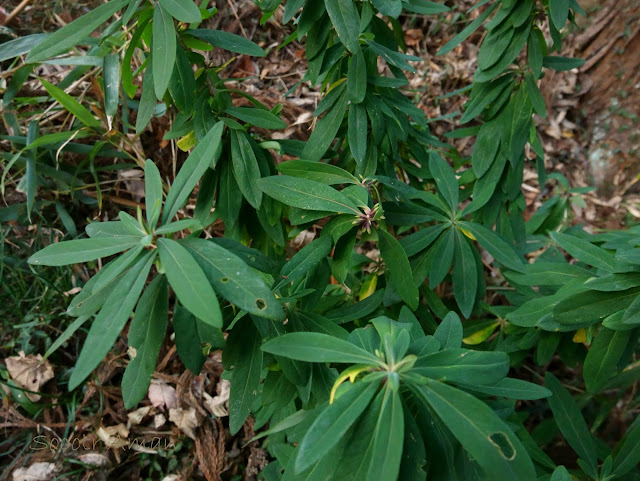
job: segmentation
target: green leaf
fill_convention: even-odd
[[[201,29],[188,30],[189,34],[193,35],[207,43],[220,48],[233,52],[251,56],[262,57],[266,56],[266,52],[255,43],[238,35],[219,30]]]
[[[622,439],[615,448],[613,462],[613,473],[615,477],[619,477],[627,473],[637,467],[640,462],[640,449],[637,448],[640,444],[640,417],[637,417],[630,426]]]
[[[159,170],[153,161],[148,158],[145,163],[144,173],[145,181],[145,192],[146,218],[149,225],[153,228],[157,223],[162,207],[162,194],[163,196],[162,182]]]
[[[321,333],[303,332],[296,332],[279,336],[269,341],[262,346],[263,351],[300,361],[313,362],[357,363],[380,365],[381,361],[377,357],[347,341]]]
[[[569,13],[569,8],[570,4],[569,0],[549,0],[549,7],[551,18],[557,30],[561,30],[565,25],[567,21]]]
[[[202,140],[198,143],[185,162],[179,172],[166,198],[165,206],[162,218],[162,223],[165,224],[172,219],[187,200],[197,183],[209,167],[214,159],[215,155],[218,150],[224,127],[224,123],[220,120],[210,129]]]
[[[469,318],[474,306],[477,293],[478,276],[475,258],[468,242],[463,234],[457,229],[455,229],[455,239],[454,256],[456,260],[453,265],[452,279],[453,283],[454,296],[464,317]]]
[[[494,120],[483,124],[477,137],[473,148],[472,157],[472,167],[474,172],[478,178],[482,177],[488,171],[495,161],[500,145],[500,133],[502,127],[498,121]]]
[[[539,261],[534,264],[525,264],[523,273],[519,272],[511,272],[505,273],[508,279],[518,284],[529,286],[561,286],[576,279],[581,279],[588,278],[592,275],[590,271],[575,265],[562,262],[547,262]]]
[[[484,40],[478,54],[478,67],[482,70],[486,70],[495,65],[505,53],[512,41],[514,33],[514,28],[512,27],[504,31],[503,29],[490,31]]]
[[[307,274],[325,258],[330,254],[332,245],[332,239],[328,236],[321,236],[307,245],[295,254],[282,268],[279,275],[282,279],[276,287],[276,289],[292,282],[302,277]]]
[[[159,4],[174,18],[179,21],[187,23],[196,23],[201,21],[202,19],[200,11],[197,5],[191,0],[159,0]]]
[[[518,379],[508,378],[505,377],[496,383],[491,385],[478,385],[480,384],[469,385],[458,383],[459,387],[489,395],[521,400],[536,400],[545,398],[550,396],[551,392],[542,386]]]
[[[353,385],[339,396],[334,402],[324,409],[311,425],[299,446],[295,462],[295,472],[301,472],[323,457],[329,450],[339,442],[353,424],[367,407],[379,387],[374,383],[364,383],[360,382]]]
[[[444,224],[437,224],[420,230],[410,235],[399,240],[400,243],[408,256],[414,256],[428,247],[434,242],[445,228],[446,228]]]
[[[26,58],[26,63],[36,63],[68,51],[73,47],[81,42],[95,30],[111,18],[118,11],[126,5],[131,0],[113,0],[94,9],[88,13],[78,18],[51,34],[36,46],[32,48]]]
[[[366,108],[363,104],[355,104],[352,102],[349,109],[348,118],[348,134],[349,146],[351,153],[358,164],[362,165],[365,160],[367,151],[368,129],[368,124]]]
[[[428,404],[470,455],[483,469],[489,479],[536,480],[534,467],[525,448],[506,423],[499,418],[487,405],[468,393],[436,381],[429,381],[425,386],[412,385],[411,388],[418,397]]]
[[[226,107],[225,112],[240,120],[261,128],[270,129],[283,129],[287,127],[287,123],[268,110],[250,107]]]
[[[187,249],[175,241],[164,238],[158,238],[158,248],[161,262],[171,286],[184,307],[204,322],[215,327],[222,327],[222,317],[216,295],[197,261],[191,256]]]
[[[486,251],[499,262],[511,269],[521,272],[526,272],[526,268],[524,263],[511,245],[510,245],[497,234],[491,230],[479,224],[471,222],[459,222],[460,226],[471,233]]]
[[[152,66],[154,91],[157,99],[161,101],[168,87],[173,72],[176,59],[176,53],[177,43],[173,20],[169,13],[160,5],[156,5],[154,9],[152,35]]]
[[[463,328],[462,323],[457,313],[450,311],[446,315],[442,321],[438,326],[434,334],[434,338],[438,340],[443,349],[461,348],[460,347],[463,341]]]
[[[277,169],[283,174],[288,176],[304,178],[314,181],[329,185],[349,183],[350,184],[359,184],[358,179],[345,170],[331,164],[320,162],[301,160],[288,160],[277,165]]]
[[[410,64],[408,63],[409,61],[418,62],[424,61],[419,57],[398,52],[373,41],[367,39],[367,45],[389,65],[414,73],[416,72],[415,68]]]
[[[558,71],[566,71],[578,68],[585,64],[585,59],[563,57],[561,56],[545,56],[543,59],[543,65],[545,68],[552,69]]]
[[[240,132],[232,129],[230,133],[231,157],[233,173],[242,194],[252,207],[259,209],[262,202],[262,192],[256,183],[261,177],[260,169],[254,152],[244,132]]]
[[[382,256],[389,271],[393,285],[404,302],[413,310],[417,309],[419,302],[419,292],[410,273],[411,269],[407,256],[402,247],[396,238],[384,230],[378,230],[378,245]]]
[[[570,325],[574,324],[595,323],[616,312],[627,308],[640,293],[640,288],[635,288],[623,291],[609,292],[588,291],[576,293],[560,301],[553,309],[555,320],[560,323]]]
[[[345,88],[335,102],[324,116],[318,120],[315,127],[302,152],[301,157],[309,160],[316,161],[322,158],[331,144],[334,140],[339,129],[347,109],[348,97],[348,92]],[[353,4],[352,0],[338,0],[348,2]]]
[[[175,343],[177,352],[185,367],[195,374],[199,374],[206,360],[202,348],[202,343],[198,331],[198,320],[186,309],[178,303],[176,303],[172,321],[172,325],[175,336]]]
[[[358,39],[360,30],[360,19],[356,5],[353,0],[324,0],[325,7],[338,36],[343,45],[352,53],[359,49],[359,43]]]
[[[129,347],[134,349],[135,355],[126,368],[121,382],[122,388],[122,394],[126,409],[130,409],[143,399],[147,393],[151,379],[166,332],[168,313],[168,284],[165,276],[159,275],[150,283],[140,299],[129,330],[128,343]]]
[[[0,62],[3,62],[29,52],[36,46],[42,43],[48,36],[48,34],[43,33],[41,34],[36,34],[28,35],[5,42],[0,45]]]
[[[74,369],[69,380],[69,391],[73,390],[95,369],[110,350],[127,321],[144,287],[147,277],[156,254],[155,252],[149,252],[137,262],[135,266],[123,277],[107,298],[105,304],[96,317],[90,329]]]
[[[572,477],[564,466],[558,466],[554,471],[552,474],[550,481],[572,481]]]
[[[141,133],[148,124],[155,112],[156,108],[156,100],[154,86],[153,67],[152,69],[153,60],[150,65],[148,65],[144,73],[142,85],[142,92],[138,108],[138,111],[136,119],[135,130],[137,134]]]
[[[195,103],[194,92],[196,89],[196,82],[191,62],[179,42],[176,46],[176,60],[168,86],[169,91],[173,100],[180,111],[187,114],[193,111]]]
[[[284,312],[274,295],[259,275],[244,262],[241,258],[224,248],[212,242],[201,239],[186,239],[183,243],[202,268],[209,281],[220,295],[247,312],[263,317],[280,321],[284,321]]]
[[[429,157],[429,169],[437,185],[439,193],[445,198],[453,213],[457,210],[459,190],[458,182],[454,171],[444,159],[438,153],[432,153]]]
[[[640,273],[620,273],[618,274],[611,274],[601,277],[592,278],[585,283],[585,286],[593,290],[610,292],[613,291],[625,290],[634,287],[640,286]],[[584,271],[589,275],[590,275],[589,271]]]
[[[618,264],[614,257],[603,249],[592,244],[587,241],[574,236],[557,232],[549,232],[552,239],[563,249],[572,256],[581,261],[592,266],[602,269],[608,272],[614,272],[618,269]]]
[[[394,18],[396,18],[401,14],[402,10],[402,0],[372,0],[373,5],[378,9],[378,11],[384,15]]]
[[[546,104],[535,79],[530,73],[526,73],[525,77],[527,92],[530,101],[532,105],[535,112],[543,118],[546,118]]]
[[[501,3],[494,3],[490,6],[472,22],[468,25],[458,34],[437,51],[437,55],[444,55],[450,52],[470,36],[478,29],[500,4]]]
[[[618,363],[624,352],[630,337],[630,331],[613,331],[605,327],[601,327],[587,354],[584,362],[583,375],[587,389],[591,392],[599,392],[615,373]]]
[[[349,64],[347,75],[347,89],[350,102],[357,104],[363,102],[367,91],[367,67],[365,59],[361,49],[359,48],[354,51]]]
[[[375,479],[379,481],[397,481],[402,458],[404,437],[404,417],[403,406],[398,391],[390,388],[388,383],[383,394],[382,406],[379,412],[378,422],[374,431],[372,457],[375,462],[369,464],[368,479]]]
[[[578,406],[570,394],[553,374],[547,371],[545,375],[545,382],[546,386],[553,394],[548,400],[555,421],[566,440],[581,458],[591,467],[593,472],[597,472],[597,457],[595,444],[592,436]]]
[[[281,175],[258,179],[257,183],[261,190],[269,196],[287,205],[306,210],[315,210],[342,213],[351,213],[359,216],[360,211],[350,198],[338,191],[321,183],[310,180]]]
[[[433,2],[426,0],[408,0],[403,2],[404,9],[411,12],[418,13],[424,15],[432,15],[447,12],[451,10],[450,8],[445,5],[439,3]]]
[[[120,56],[114,52],[105,56],[104,60],[103,73],[105,104],[105,112],[107,116],[115,116],[117,112],[119,101],[120,75]]]
[[[455,232],[453,228],[450,228],[440,236],[431,249],[433,253],[431,265],[429,273],[429,285],[430,289],[433,289],[442,282],[448,273],[453,259],[455,243]]]
[[[411,371],[424,376],[446,382],[461,383],[473,385],[493,385],[506,377],[510,367],[509,356],[503,352],[485,352],[456,348],[448,348],[444,350],[426,356],[420,357]]]
[[[330,311],[326,315],[328,319],[340,323],[344,323],[353,321],[357,319],[363,318],[371,314],[379,307],[382,302],[384,294],[384,290],[377,290],[371,295],[360,301],[353,304]]]
[[[56,266],[85,262],[112,255],[132,247],[139,243],[139,237],[132,241],[128,238],[95,238],[93,239],[82,239],[60,242],[48,246],[34,254],[28,259],[28,263],[41,265]]]
[[[83,106],[74,98],[66,93],[61,89],[53,85],[44,79],[40,79],[41,83],[50,95],[68,111],[84,124],[90,127],[97,128],[101,126],[101,121],[97,119]]]
[[[237,433],[242,427],[251,410],[251,406],[257,398],[263,360],[263,354],[260,348],[261,336],[251,321],[245,317],[246,322],[236,327],[242,331],[244,348],[238,352],[238,356],[234,363],[232,373],[232,379],[229,398],[229,429],[232,435]]]

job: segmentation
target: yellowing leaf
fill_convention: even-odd
[[[191,131],[186,135],[178,140],[177,143],[178,148],[184,152],[188,151],[195,146],[197,141],[195,135],[195,131]]]
[[[586,332],[585,328],[581,328],[576,331],[572,339],[574,343],[585,343],[587,339]]]

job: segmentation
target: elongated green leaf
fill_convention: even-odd
[[[452,276],[454,295],[463,316],[469,318],[474,306],[477,293],[478,275],[476,263],[471,247],[460,230],[455,229],[455,240],[454,255],[455,261],[453,264]]]
[[[438,154],[432,153],[429,158],[429,169],[436,182],[440,194],[446,199],[451,211],[456,211],[458,203],[458,196],[459,190],[458,183],[454,171],[444,159]]]
[[[550,481],[572,481],[572,478],[567,469],[563,466],[558,466],[554,471],[552,474]]]
[[[443,46],[437,53],[437,55],[443,55],[451,51],[475,32],[493,12],[500,4],[498,3],[494,3],[489,7],[472,22],[468,25],[458,34]]]
[[[427,385],[411,387],[415,394],[430,406],[464,448],[491,479],[535,480],[536,476],[532,462],[525,448],[509,427],[485,404],[473,396],[457,389],[436,381],[430,381]]]
[[[129,3],[130,0],[113,0],[98,7],[68,24],[47,37],[44,41],[33,47],[27,56],[26,61],[32,63],[38,62],[65,52],[83,41],[91,33],[107,21],[119,10]]]
[[[443,281],[449,270],[453,259],[455,243],[455,233],[453,228],[449,228],[446,232],[443,233],[431,248],[433,252],[432,257],[432,261],[429,273],[429,286],[432,290]]]
[[[51,345],[44,354],[43,359],[46,359],[69,339],[70,339],[77,330],[89,320],[90,316],[84,315],[80,316],[69,325],[65,330]]]
[[[460,348],[463,340],[463,328],[462,323],[457,313],[450,311],[445,316],[441,323],[438,326],[433,336],[439,343],[442,347],[444,349]]]
[[[295,332],[276,337],[263,345],[261,350],[288,358],[309,362],[363,363],[376,365],[381,363],[377,357],[347,341],[321,333],[301,332]]]
[[[209,281],[222,296],[242,309],[255,315],[281,321],[284,320],[284,312],[274,295],[259,275],[254,272],[242,259],[226,249],[212,242],[199,239],[186,239],[183,243],[204,271]]]
[[[154,9],[152,35],[152,63],[154,91],[157,99],[161,101],[168,87],[174,68],[176,57],[176,33],[174,27],[173,19],[167,11],[160,5],[156,5]]]
[[[215,124],[207,133],[203,139],[198,143],[185,162],[179,172],[167,196],[161,222],[165,224],[172,219],[187,200],[190,194],[213,160],[215,155],[218,150],[225,124],[221,121]]]
[[[322,158],[331,144],[334,140],[343,120],[347,108],[348,98],[348,90],[344,88],[342,92],[326,114],[317,122],[315,128],[312,133],[303,150],[301,157],[310,160],[316,161]],[[338,0],[353,3],[352,0]]]
[[[585,282],[585,286],[593,290],[610,292],[613,291],[625,290],[634,287],[640,286],[640,273],[621,273],[619,274],[611,274],[601,277],[593,278]]]
[[[287,176],[272,176],[260,179],[256,182],[263,192],[275,199],[287,205],[307,210],[315,210],[342,213],[351,213],[359,216],[360,211],[350,198],[338,191],[328,186],[315,181]]]
[[[364,100],[367,90],[367,67],[365,59],[361,49],[359,47],[353,54],[348,68],[347,79],[347,88],[350,101],[357,104],[360,103]]]
[[[546,386],[553,394],[548,400],[550,406],[557,425],[567,441],[580,457],[584,461],[591,466],[593,472],[597,472],[597,457],[595,445],[593,438],[577,404],[575,402],[570,394],[553,374],[547,371],[545,375],[545,382]]]
[[[359,184],[359,181],[351,174],[345,170],[333,165],[321,162],[308,161],[304,160],[290,160],[277,165],[277,169],[284,175],[304,178],[329,185],[349,183],[350,184]]]
[[[295,254],[283,267],[280,272],[281,281],[276,288],[294,281],[309,273],[322,259],[329,255],[332,245],[332,239],[328,236],[321,236],[307,245]]]
[[[29,35],[5,42],[0,45],[0,62],[11,59],[29,52],[33,48],[41,43],[47,38],[48,34],[32,34],[34,35]]]
[[[510,361],[508,355],[502,352],[485,352],[456,348],[450,348],[426,356],[420,357],[412,371],[427,377],[442,381],[475,385],[493,385],[506,377],[510,366]]]
[[[494,396],[502,397],[521,400],[533,400],[542,399],[550,396],[551,392],[542,386],[518,379],[508,378],[505,377],[496,383],[491,385],[469,385],[458,383],[459,387]]]
[[[142,92],[138,108],[138,111],[136,119],[135,130],[138,134],[142,132],[153,116],[156,108],[156,100],[154,86],[153,67],[152,69],[153,59],[150,64],[146,69],[144,73],[142,85]]]
[[[599,392],[615,373],[617,365],[624,352],[630,337],[630,331],[614,331],[605,327],[601,327],[590,348],[584,362],[583,375],[587,389],[591,392]]]
[[[111,293],[94,321],[88,334],[69,381],[69,390],[75,389],[99,364],[109,351],[126,323],[137,301],[144,286],[153,261],[156,256],[156,252],[149,252],[137,262],[135,266],[123,277]]]
[[[128,341],[129,347],[134,349],[135,355],[126,368],[121,382],[123,399],[127,409],[131,409],[146,395],[164,338],[168,319],[168,284],[165,276],[156,276],[147,288],[140,299],[130,327]]]
[[[114,116],[117,112],[119,101],[120,75],[120,59],[118,54],[112,53],[105,56],[104,61],[103,73],[105,102],[105,112],[107,116]]]
[[[398,391],[390,388],[388,383],[383,395],[382,406],[379,413],[378,422],[374,431],[372,457],[376,462],[369,464],[368,479],[375,479],[381,481],[397,481],[402,458],[404,437],[404,416],[402,403]]]
[[[490,31],[484,40],[478,54],[478,67],[482,70],[487,70],[498,62],[509,46],[512,40],[514,32],[514,28],[510,28],[503,31],[503,29]]]
[[[545,68],[552,69],[558,71],[566,71],[578,68],[585,64],[585,59],[577,58],[572,58],[560,56],[545,56],[543,59],[543,65]]]
[[[377,389],[376,383],[356,383],[338,397],[335,402],[324,409],[309,428],[298,449],[295,465],[296,472],[302,472],[325,455],[331,448],[337,444],[369,404]]]
[[[351,0],[324,0],[325,7],[338,36],[343,45],[351,52],[355,52],[359,47],[360,18],[355,3]]]
[[[56,266],[85,262],[112,255],[134,246],[139,242],[139,238],[135,240],[115,238],[97,238],[93,239],[81,239],[61,242],[49,245],[31,256],[28,260],[29,264],[34,264]]]
[[[225,112],[238,119],[251,124],[255,126],[267,129],[283,129],[287,127],[287,123],[269,111],[262,109],[250,107],[226,107]]]
[[[65,108],[65,109],[78,118],[81,122],[90,127],[96,128],[101,126],[101,122],[97,119],[83,106],[74,98],[59,88],[53,85],[44,79],[40,79],[41,83],[50,95]]]
[[[234,363],[229,399],[229,429],[232,434],[237,433],[242,427],[257,396],[262,368],[263,354],[260,349],[261,337],[258,331],[250,320],[244,319],[248,321],[236,327],[242,330],[244,348],[238,352],[238,356]]]
[[[636,417],[634,421],[629,427],[623,438],[616,447],[613,462],[613,473],[618,477],[623,475],[637,467],[640,462],[640,450],[638,446],[640,442],[640,417]]]
[[[202,17],[199,9],[195,3],[191,0],[159,0],[159,4],[174,18],[179,21],[187,23],[196,23],[201,21]]]
[[[262,192],[255,182],[261,178],[260,169],[254,152],[244,132],[239,132],[231,130],[230,138],[231,148],[231,157],[234,176],[243,195],[252,207],[259,209],[262,202]]]
[[[378,230],[378,245],[382,256],[389,271],[392,282],[398,293],[405,303],[413,310],[417,309],[419,302],[419,292],[410,273],[411,269],[407,256],[402,247],[396,238],[384,230]]]
[[[197,261],[191,256],[187,249],[175,241],[160,237],[158,241],[158,248],[162,264],[170,284],[180,301],[187,310],[207,324],[216,327],[222,327],[222,317],[216,295]]]
[[[489,229],[479,224],[471,222],[460,222],[461,227],[471,233],[485,250],[499,262],[511,269],[521,272],[525,272],[525,265],[512,246],[510,245],[497,234]]]
[[[609,272],[615,272],[618,266],[614,257],[603,249],[592,244],[585,240],[569,235],[557,232],[551,232],[550,235],[555,242],[563,249],[572,256],[585,263],[602,269]]]
[[[196,82],[192,67],[192,63],[179,42],[176,46],[176,60],[168,86],[171,96],[180,112],[188,114],[194,110],[195,101],[194,94],[196,87]]]
[[[534,286],[545,285],[554,286],[561,286],[576,279],[586,279],[592,275],[589,270],[571,264],[559,262],[547,262],[539,261],[534,264],[524,264],[524,273],[519,273],[511,272],[504,274],[512,281],[521,285]]]
[[[330,320],[341,323],[350,322],[363,317],[367,316],[375,311],[380,305],[383,299],[384,291],[378,290],[371,295],[356,303],[328,312],[326,315]]]
[[[253,42],[238,35],[223,31],[206,29],[194,29],[187,32],[192,35],[212,45],[232,52],[259,57],[263,57],[267,54],[263,49]]]
[[[498,153],[500,146],[500,123],[496,120],[483,124],[477,137],[472,154],[472,164],[473,170],[478,178],[482,177],[490,168],[494,162]]]
[[[202,348],[202,341],[199,335],[197,318],[181,305],[176,303],[172,320],[172,325],[175,336],[175,343],[177,352],[185,367],[195,374],[199,374],[206,360]]]
[[[553,309],[554,316],[557,322],[570,325],[574,324],[595,323],[616,312],[627,308],[640,293],[640,288],[634,288],[624,291],[608,292],[588,291],[574,294],[559,302]]]
[[[351,153],[358,164],[362,164],[365,160],[367,149],[368,125],[366,109],[363,104],[355,104],[352,102],[349,108],[348,119],[348,136]]]
[[[145,192],[146,216],[148,224],[153,228],[157,223],[161,211],[163,190],[161,177],[158,168],[152,160],[147,159],[145,163]]]

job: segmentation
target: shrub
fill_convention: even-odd
[[[119,149],[144,169],[145,207],[132,215],[122,210],[117,221],[89,223],[86,237],[52,244],[30,257],[31,265],[57,266],[113,257],[83,288],[66,311],[77,319],[67,336],[86,322],[92,323],[68,385],[71,390],[80,385],[106,356],[133,312],[128,340],[132,355],[121,382],[125,407],[132,408],[145,397],[170,318],[178,354],[187,368],[199,373],[209,350],[222,348],[225,376],[231,380],[229,429],[236,434],[252,413],[273,458],[263,473],[264,479],[503,480],[571,479],[541,448],[523,424],[531,412],[547,416],[545,397],[556,425],[581,460],[572,473],[578,479],[637,479],[639,429],[637,419],[613,451],[593,437],[579,408],[605,390],[630,386],[637,378],[638,366],[630,369],[640,334],[637,230],[590,235],[576,227],[560,232],[566,223],[567,197],[584,192],[572,190],[551,199],[526,223],[521,185],[526,162],[535,162],[541,186],[547,182],[543,150],[531,116],[547,113],[538,83],[548,69],[567,70],[582,65],[580,60],[559,56],[563,27],[582,11],[576,0],[502,0],[477,2],[482,12],[441,49],[440,54],[451,52],[482,26],[485,30],[473,81],[459,125],[472,124],[450,133],[449,138],[476,137],[472,153],[466,157],[431,131],[428,117],[410,100],[406,74],[420,58],[405,53],[400,14],[439,15],[450,7],[425,0],[287,0],[282,13],[285,24],[295,18],[291,40],[305,41],[308,68],[304,81],[323,90],[313,131],[307,141],[272,140],[268,132],[288,126],[279,116],[282,104],[270,109],[247,93],[229,88],[220,68],[201,53],[214,47],[249,56],[265,56],[263,48],[243,37],[204,26],[217,10],[186,0],[112,0],[50,35],[19,38],[0,46],[3,61],[27,53],[4,97],[5,106],[36,64],[70,52],[79,44],[91,45],[85,54],[57,58],[55,62],[79,65],[57,86],[42,80],[46,92],[76,119],[70,130],[42,135],[34,123],[3,170],[23,169],[28,211],[34,209],[37,187],[70,181],[51,167],[51,153],[83,138],[101,139],[87,153],[91,160],[106,149],[130,143],[128,132],[142,133],[154,116],[176,113],[171,129],[163,136],[192,151],[168,186],[155,163]],[[532,351],[538,364],[545,366],[556,352],[565,363],[582,362],[587,390],[578,404],[553,374],[547,372],[546,387],[507,376],[510,367],[520,367]],[[89,69],[101,70],[102,104],[82,102],[63,89]],[[505,305],[487,305],[487,285],[510,281]],[[287,256],[289,239],[311,228],[317,235],[293,256]],[[262,1],[263,23],[281,8],[279,1]],[[224,237],[202,235],[218,219],[224,226]],[[486,276],[486,258],[505,279]],[[525,256],[542,247],[546,251],[530,264]],[[592,346],[578,352],[572,336]],[[273,152],[296,158],[276,164]],[[196,188],[195,210],[184,209]],[[578,262],[567,264],[558,246]],[[249,101],[249,108],[233,101],[241,96]],[[141,68],[132,70],[132,57],[141,60]],[[373,261],[361,252],[380,251]]]

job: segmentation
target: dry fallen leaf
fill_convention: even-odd
[[[98,468],[107,468],[111,466],[111,462],[109,458],[105,455],[100,453],[86,453],[78,456],[78,460],[84,464]]]
[[[169,419],[184,433],[191,438],[195,440],[195,435],[194,430],[199,424],[196,416],[196,412],[195,408],[183,409],[179,408],[169,410]]]
[[[163,426],[166,422],[166,417],[162,414],[158,414],[154,416],[153,424],[155,429],[157,429]]]
[[[217,394],[214,398],[207,393],[203,393],[205,407],[213,414],[218,417],[223,417],[228,415],[226,404],[228,403],[230,391],[230,381],[223,379],[221,379],[216,388]]]
[[[105,427],[100,427],[97,432],[98,437],[102,440],[106,447],[112,449],[121,448],[129,444],[128,439],[129,431],[123,423],[117,425],[104,428]]]
[[[172,409],[178,407],[176,389],[163,382],[152,382],[149,387],[148,394],[149,399],[154,407]]]
[[[25,356],[24,352],[20,351],[18,356],[9,357],[5,360],[8,372],[13,380],[21,387],[30,391],[38,392],[45,383],[54,377],[53,369],[48,361],[44,360],[40,354],[36,356],[31,355]],[[39,394],[25,393],[28,398],[33,402],[39,401],[41,397]]]
[[[128,420],[127,427],[129,428],[133,426],[137,425],[141,423],[144,417],[148,415],[152,408],[152,406],[145,406],[127,414]]]
[[[19,468],[12,472],[13,481],[46,481],[52,479],[59,468],[53,463],[39,462],[33,464],[27,468]]]

